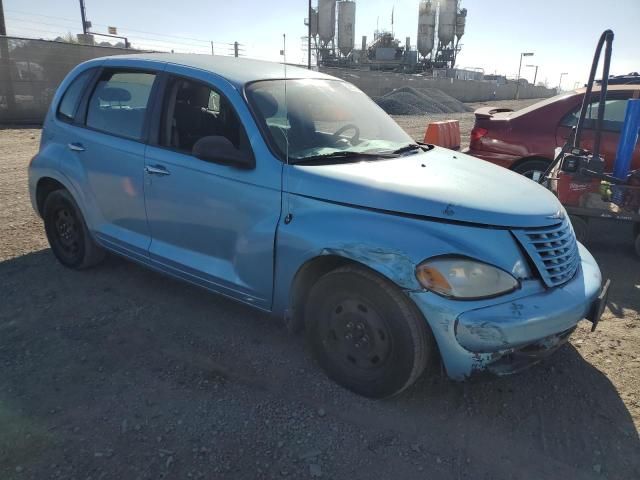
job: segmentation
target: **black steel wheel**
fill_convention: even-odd
[[[70,268],[80,269],[95,265],[103,259],[104,251],[94,242],[89,233],[81,213],[75,202],[67,190],[57,190],[50,193],[45,200],[43,210],[43,216],[46,234],[53,253],[62,264]]]
[[[361,395],[374,398],[383,398],[397,394],[412,384],[423,372],[436,350],[434,339],[424,318],[404,294],[394,285],[372,272],[360,267],[344,267],[322,276],[312,289],[306,309],[307,336],[316,358],[329,377],[341,385]]]
[[[589,236],[589,224],[587,219],[583,217],[575,215],[570,215],[570,219],[576,238],[580,243],[584,244],[588,242]]]
[[[544,173],[547,169],[551,162],[541,159],[531,159],[523,162],[519,165],[514,168],[513,167],[513,171],[533,180],[535,175],[539,179]]]

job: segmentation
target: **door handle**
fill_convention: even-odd
[[[74,142],[76,143],[70,143],[67,145],[70,150],[73,151],[80,152],[85,151],[85,147],[80,143],[78,142]]]
[[[144,170],[147,174],[154,175],[159,175],[163,176],[170,175],[170,173],[165,167],[157,165],[153,166],[145,166]]]

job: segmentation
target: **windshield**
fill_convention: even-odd
[[[287,138],[289,162],[294,163],[314,157],[330,155],[339,152],[368,154],[393,152],[415,142],[381,109],[365,94],[352,84],[335,80],[313,79],[293,79],[289,80],[268,80],[252,83],[247,89],[247,97],[271,144],[282,158],[286,157]],[[285,81],[287,101],[285,105]]]

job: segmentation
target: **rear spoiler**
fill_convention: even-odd
[[[484,107],[479,109],[475,110],[474,115],[475,113],[476,118],[485,119],[491,118],[494,114],[499,113],[511,112],[515,110],[507,108]]]

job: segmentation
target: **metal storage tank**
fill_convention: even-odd
[[[339,52],[346,57],[354,47],[355,19],[356,5],[354,1],[348,0],[338,2],[338,36],[337,40]]]
[[[467,10],[468,9],[464,8],[457,14],[456,21],[456,36],[459,41],[464,34],[466,22]]]
[[[422,1],[419,5],[418,27],[417,40],[417,49],[424,58],[432,52],[434,46],[436,15],[436,10],[431,1],[427,0],[428,1]]]
[[[310,19],[309,17],[311,36],[315,38],[318,34],[318,14],[317,10],[312,8],[310,12]]]
[[[318,34],[321,42],[326,43],[332,41],[335,36],[335,8],[336,0],[319,0],[318,5]]]
[[[438,38],[442,44],[447,45],[453,42],[455,34],[457,6],[457,0],[440,0],[439,24],[438,29]]]

